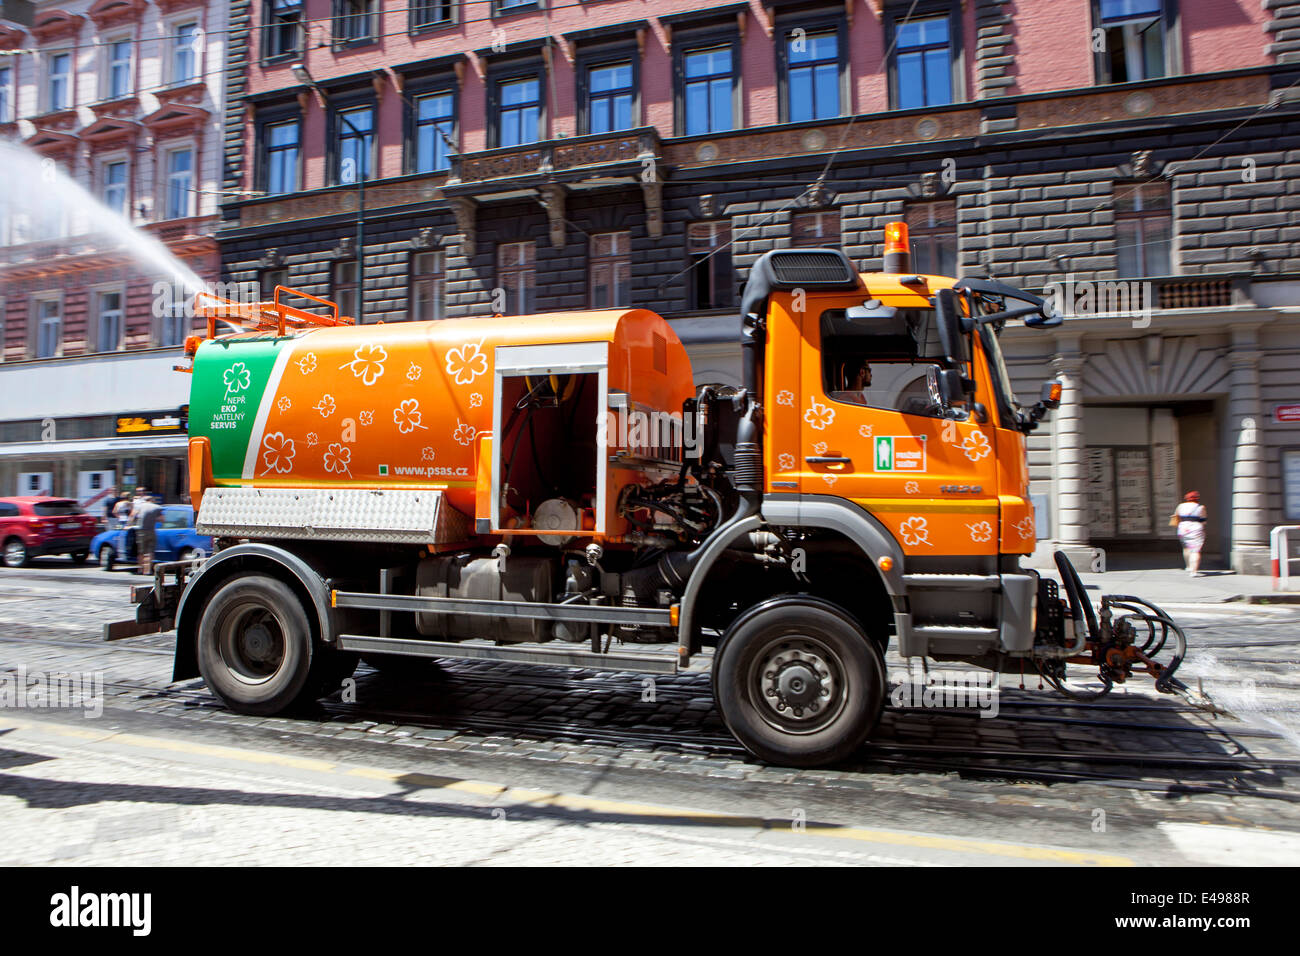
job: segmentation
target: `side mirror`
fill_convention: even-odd
[[[941,369],[937,366],[932,365],[927,368],[927,387],[932,404],[949,409],[965,400],[966,392],[964,379],[959,370],[951,369]]]
[[[937,331],[945,368],[951,370],[960,368],[965,359],[965,351],[963,343],[963,323],[957,296],[951,289],[940,289],[934,297]]]
[[[1057,311],[1048,315],[1041,312],[1027,316],[1024,320],[1025,326],[1029,327],[1048,328],[1052,328],[1060,326],[1064,320],[1063,314]]]
[[[1035,425],[1044,418],[1049,410],[1053,410],[1059,407],[1063,388],[1062,382],[1057,381],[1050,381],[1043,384],[1040,394],[1040,399],[1030,411],[1029,417],[1031,422]]]

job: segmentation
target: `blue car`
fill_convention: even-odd
[[[156,544],[153,562],[186,560],[212,554],[212,538],[195,532],[194,509],[187,505],[166,505],[159,516],[156,528]],[[90,549],[102,569],[110,570],[118,563],[136,563],[138,559],[134,551],[136,532],[132,529],[117,529],[102,532],[92,540]]]

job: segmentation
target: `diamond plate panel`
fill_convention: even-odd
[[[195,526],[199,533],[219,537],[278,538],[424,544],[443,544],[459,542],[470,535],[470,520],[445,502],[443,491],[427,489],[279,489],[237,487],[206,489]]]

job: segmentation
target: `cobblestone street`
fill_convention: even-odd
[[[1075,704],[1037,688],[1038,677],[1004,675],[996,714],[890,706],[869,746],[840,767],[800,771],[764,765],[747,756],[721,725],[705,673],[662,678],[459,660],[405,679],[359,667],[354,694],[335,694],[311,714],[267,719],[234,715],[218,706],[200,680],[170,684],[172,634],[104,644],[101,624],[129,616],[128,586],[145,579],[46,561],[0,576],[0,676],[88,672],[102,679],[102,710],[7,705],[0,713],[0,862],[12,864],[236,863],[345,863],[916,864],[986,863],[1147,865],[1292,862],[1300,848],[1300,729],[1295,665],[1300,655],[1300,607],[1186,603],[1167,608],[1186,627],[1191,647],[1182,675],[1230,713],[1214,716],[1137,680],[1094,705]],[[900,659],[890,657],[891,678],[907,676]]]

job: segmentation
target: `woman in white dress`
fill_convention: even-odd
[[[1191,491],[1185,495],[1182,503],[1177,507],[1174,516],[1177,520],[1177,533],[1179,537],[1187,570],[1190,576],[1194,577],[1200,574],[1199,568],[1202,547],[1205,539],[1205,525],[1207,518],[1206,507],[1200,503],[1199,492]]]

